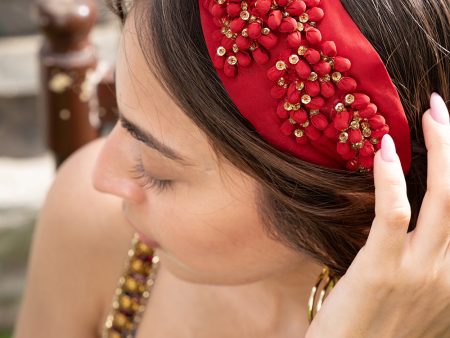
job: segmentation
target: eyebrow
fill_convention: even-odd
[[[186,166],[195,166],[191,161],[184,156],[179,153],[175,150],[161,142],[150,133],[141,129],[135,124],[129,120],[120,112],[118,114],[122,127],[126,129],[132,137],[133,137],[137,140],[142,142],[150,148],[156,150],[165,157]]]

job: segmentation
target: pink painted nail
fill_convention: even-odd
[[[384,161],[390,162],[394,162],[397,160],[395,144],[392,138],[389,134],[385,134],[382,139],[381,144],[382,144],[381,149],[381,156]]]
[[[431,96],[430,99],[430,113],[434,120],[438,122],[439,123],[446,125],[450,124],[450,118],[448,110],[444,101],[440,95],[434,92]]]

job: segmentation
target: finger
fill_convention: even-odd
[[[403,250],[404,244],[411,215],[411,210],[406,191],[406,184],[399,157],[396,153],[394,143],[392,137],[387,133],[382,139],[382,149],[375,154],[374,163],[375,205],[375,216],[366,245],[367,249],[376,250],[378,255],[390,255]]]
[[[432,93],[430,100],[430,109],[423,115],[422,120],[426,145],[428,153],[427,156],[428,163],[427,176],[427,190],[422,204],[417,223],[416,228],[411,235],[411,239],[412,245],[418,248],[425,259],[433,257],[431,255],[439,254],[445,250],[450,240],[450,132],[449,113],[444,101],[438,94]]]

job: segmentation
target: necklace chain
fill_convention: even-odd
[[[102,338],[134,338],[153,287],[158,270],[159,264],[159,256],[155,255],[154,250],[140,240],[138,234],[134,234],[132,241],[132,246],[128,253],[125,263],[125,271],[124,275],[120,277],[112,301],[112,308],[105,321],[101,335]],[[307,316],[310,323],[321,307],[324,300],[337,282],[338,278],[331,275],[328,267],[324,266],[314,286],[312,287],[308,303]]]

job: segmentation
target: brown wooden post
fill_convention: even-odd
[[[99,124],[97,95],[96,91],[98,82],[95,78],[97,65],[97,55],[95,49],[89,40],[89,34],[95,24],[97,12],[94,0],[37,0],[38,15],[45,38],[40,52],[41,72],[41,95],[43,99],[43,107],[47,110],[48,122],[48,145],[54,152],[57,164],[61,164],[71,153],[86,143],[98,137]]]

